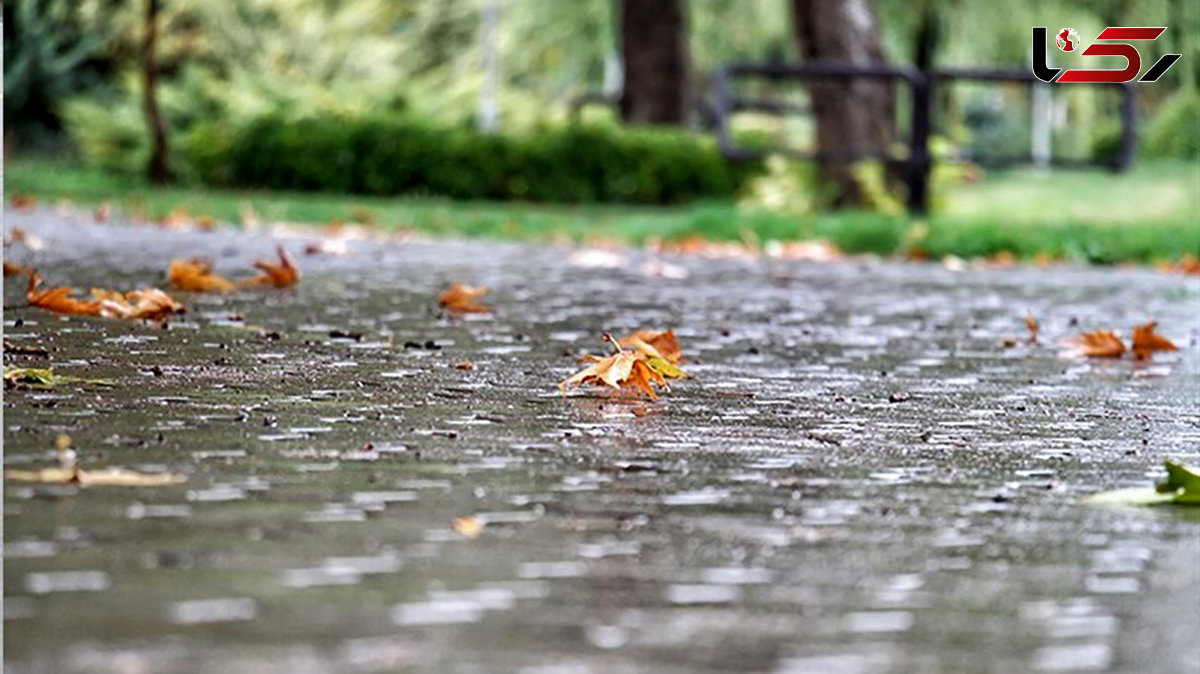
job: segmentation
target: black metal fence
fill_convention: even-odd
[[[980,68],[951,68],[926,71],[884,64],[846,64],[813,62],[801,64],[729,64],[718,69],[713,76],[715,130],[722,153],[731,160],[746,160],[773,153],[822,162],[852,162],[864,159],[878,159],[900,168],[907,187],[907,206],[912,213],[924,213],[928,206],[929,179],[933,160],[929,151],[929,142],[933,129],[934,102],[938,88],[944,83],[959,80],[1015,82],[1036,86],[1059,86],[1041,82],[1030,71]],[[906,155],[897,156],[885,150],[862,153],[829,153],[750,149],[739,147],[734,140],[730,128],[732,114],[747,109],[779,115],[795,113],[795,107],[777,101],[736,97],[732,91],[733,80],[751,77],[773,80],[849,79],[864,78],[903,82],[909,88],[910,124]],[[1120,150],[1110,162],[1049,157],[1049,163],[1054,166],[1073,168],[1099,166],[1121,171],[1132,165],[1136,149],[1135,93],[1131,83],[1097,85],[1120,87],[1122,92],[1122,129]],[[1034,163],[1033,150],[1027,155],[972,157],[992,163]]]

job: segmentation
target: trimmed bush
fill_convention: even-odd
[[[749,177],[761,169],[758,163],[734,164],[723,159],[712,140],[678,130],[649,128],[627,130],[614,127],[577,125],[547,128],[522,136],[485,135],[467,128],[440,128],[407,117],[379,116],[358,118],[318,117],[291,119],[273,115],[257,119],[236,130],[203,122],[186,135],[186,153],[192,173],[207,185],[382,195],[419,194],[466,199],[667,204],[733,196]]]

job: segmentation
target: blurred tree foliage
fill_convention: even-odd
[[[163,0],[159,59],[163,74],[163,100],[172,129],[185,129],[199,119],[244,120],[266,114],[303,116],[404,110],[445,125],[471,124],[481,84],[480,0]],[[16,0],[4,3],[6,135],[22,147],[35,147],[34,139],[54,135],[67,115],[77,136],[103,136],[105,126],[113,127],[108,143],[139,120],[137,81],[133,77],[145,0]],[[501,128],[515,132],[566,119],[571,99],[586,91],[614,91],[619,84],[615,0],[501,0],[498,32]],[[1171,50],[1186,53],[1161,83],[1138,90],[1147,110],[1183,84],[1194,85],[1200,20],[1195,0],[1099,0],[1085,5],[1067,0],[992,2],[984,0],[952,0],[934,3],[941,37],[934,55],[934,64],[1023,66],[1027,63],[1031,25],[1072,26],[1088,37],[1105,25],[1170,25],[1164,38],[1141,47],[1147,61]],[[686,0],[691,65],[700,97],[709,72],[722,61],[795,59],[788,0]],[[890,61],[911,63],[920,14],[911,0],[874,0]]]

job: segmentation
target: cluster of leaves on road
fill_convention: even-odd
[[[644,393],[652,399],[658,399],[657,389],[668,389],[666,379],[689,377],[677,365],[683,358],[673,331],[661,332],[642,331],[619,340],[606,332],[602,338],[616,350],[609,356],[586,355],[581,358],[581,362],[589,362],[589,366],[560,382],[559,387],[565,394],[570,387],[588,384],[606,387],[623,392]]]
[[[1070,349],[1066,355],[1094,358],[1120,358],[1128,352],[1139,362],[1151,359],[1154,353],[1160,351],[1174,351],[1178,348],[1168,339],[1156,333],[1157,321],[1153,321],[1133,327],[1131,345],[1128,349],[1119,335],[1110,330],[1098,330],[1084,333],[1076,337],[1063,340],[1062,344]]]
[[[241,287],[271,286],[277,288],[286,288],[297,283],[301,275],[300,269],[282,245],[276,247],[278,261],[258,260],[252,265],[259,270],[259,274],[238,282],[233,281],[214,273],[212,261],[206,258],[176,259],[172,260],[168,269],[168,279],[175,290],[190,292],[206,292],[229,293]]]
[[[62,314],[73,315],[99,316],[107,318],[134,320],[146,320],[163,323],[172,315],[186,312],[185,307],[158,288],[146,288],[123,292],[92,287],[90,300],[74,297],[75,289],[68,286],[40,289],[42,277],[35,271],[30,274],[26,295],[29,305]]]
[[[102,486],[125,487],[155,487],[175,485],[186,481],[186,477],[169,473],[150,474],[118,468],[110,468],[99,470],[83,470],[77,463],[77,456],[69,436],[62,434],[56,439],[58,466],[35,470],[6,469],[4,473],[6,479],[16,481],[49,484],[74,484],[83,487]]]
[[[1086,502],[1103,505],[1145,505],[1149,506],[1170,505],[1200,506],[1200,468],[1192,467],[1173,461],[1168,460],[1163,462],[1168,477],[1151,487],[1122,489],[1095,494],[1087,498]]]

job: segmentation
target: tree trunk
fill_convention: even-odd
[[[624,74],[620,111],[624,122],[634,124],[683,124],[686,120],[688,92],[688,52],[683,0],[623,0],[621,9],[622,47]]]
[[[849,157],[889,151],[895,135],[893,115],[894,97],[892,85],[884,81],[859,78],[850,80],[816,79],[807,81],[816,128],[817,152],[832,158],[820,161],[820,175],[831,188],[834,207],[852,207],[865,205],[865,193],[852,173]],[[881,46],[878,23],[870,0],[793,0],[793,19],[800,52],[805,60],[861,64],[886,62]]]
[[[171,177],[168,161],[168,149],[166,125],[159,107],[157,97],[157,85],[158,73],[156,55],[157,24],[160,7],[160,0],[147,0],[142,54],[144,98],[144,110],[151,137],[151,153],[148,166],[148,177],[153,184],[164,184],[170,181]]]

